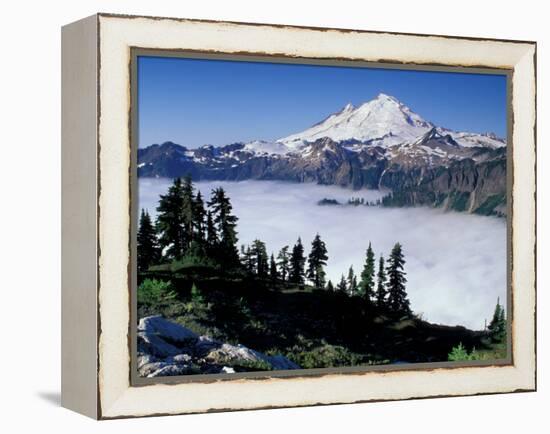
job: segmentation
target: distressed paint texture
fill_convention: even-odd
[[[100,282],[99,297],[101,328],[99,347],[99,382],[102,417],[106,418],[306,405],[507,392],[535,389],[534,322],[535,297],[534,266],[535,221],[533,196],[535,187],[534,166],[535,162],[534,131],[535,120],[534,45],[530,43],[467,40],[437,36],[422,36],[270,26],[243,25],[182,20],[100,16],[100,96],[101,104],[99,138],[100,147],[99,242],[100,246],[99,267]],[[514,148],[514,177],[523,181],[514,185],[513,242],[514,262],[512,280],[515,291],[513,310],[513,331],[514,365],[413,371],[371,372],[350,375],[336,374],[295,379],[275,378],[259,380],[249,379],[171,385],[165,384],[131,387],[129,381],[130,352],[128,346],[129,302],[128,280],[129,260],[130,193],[128,178],[130,167],[129,111],[130,47],[264,54],[325,59],[355,59],[365,61],[391,60],[402,63],[454,65],[514,69],[513,105],[514,117],[513,142],[521,145]]]

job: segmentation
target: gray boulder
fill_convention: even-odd
[[[274,370],[293,369],[299,369],[299,366],[281,355],[270,356],[248,348],[242,345],[233,345],[225,343],[224,344],[208,353],[205,358],[209,362],[217,364],[235,365],[258,364],[264,363],[272,369]]]
[[[183,343],[190,340],[194,340],[198,338],[198,335],[185,327],[178,324],[165,320],[161,315],[154,315],[156,316],[151,316],[140,319],[138,326],[138,332],[142,332],[151,335],[151,334],[161,336],[163,339],[178,343]]]
[[[185,327],[167,320],[159,316],[151,316],[140,319],[137,332],[138,346],[138,374],[143,377],[155,377],[196,374],[227,373],[233,373],[245,370],[264,370],[301,369],[298,365],[281,355],[270,356],[251,349],[243,345],[233,345],[219,341],[207,336],[200,336]]]
[[[162,358],[179,354],[181,350],[167,342],[158,335],[144,332],[138,332],[137,337],[137,346],[138,352]]]

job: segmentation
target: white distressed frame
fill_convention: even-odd
[[[277,407],[495,393],[535,390],[536,384],[535,303],[535,247],[536,237],[535,204],[535,143],[536,101],[535,74],[536,45],[531,42],[480,40],[462,38],[303,28],[279,26],[103,15],[97,17],[99,74],[98,177],[98,348],[97,409],[83,412],[98,418],[107,418]],[[331,59],[353,59],[369,61],[513,69],[512,88],[513,120],[513,187],[512,232],[513,344],[512,365],[355,373],[351,374],[329,374],[315,377],[223,380],[204,383],[160,384],[131,387],[128,338],[129,322],[129,254],[130,196],[128,175],[130,166],[129,102],[130,98],[130,47],[238,53]]]

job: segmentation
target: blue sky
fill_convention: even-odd
[[[139,146],[172,141],[191,148],[206,144],[219,145],[258,139],[274,140],[305,129],[351,102],[356,106],[375,97],[381,92],[394,96],[424,118],[438,125],[456,130],[479,132],[493,132],[502,137],[506,137],[506,75],[494,75],[359,68],[316,66],[139,56],[138,65]]]

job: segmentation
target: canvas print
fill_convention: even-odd
[[[136,236],[137,376],[153,378],[205,374],[264,373],[325,368],[367,368],[372,366],[504,360],[508,355],[507,224],[507,75],[498,73],[343,66],[152,56],[137,56],[137,123],[132,140],[137,157]]]

